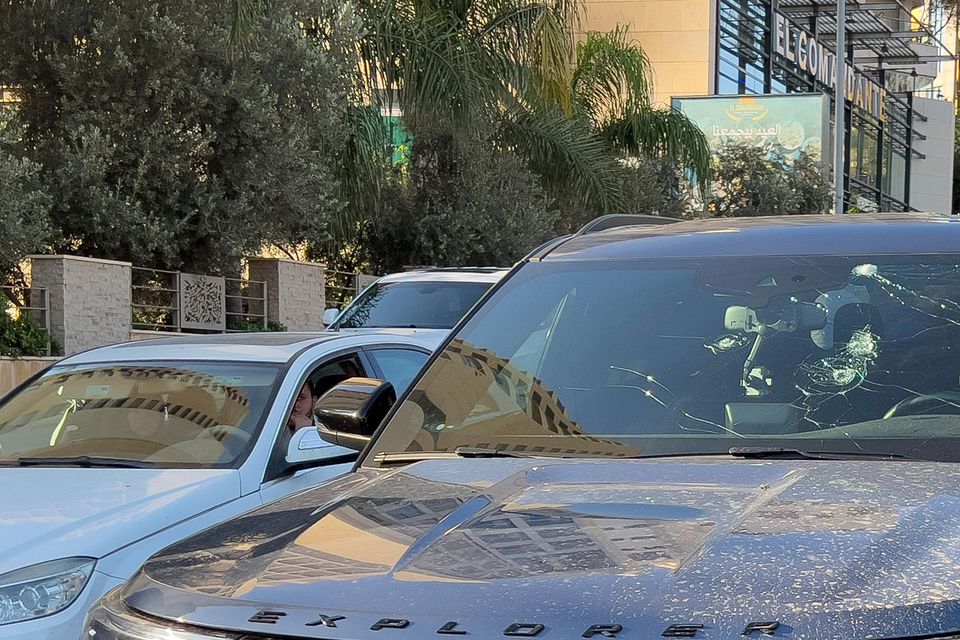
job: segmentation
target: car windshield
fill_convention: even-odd
[[[612,262],[548,262],[527,264],[464,326],[405,399],[366,459],[375,467],[378,453],[448,451],[464,447],[549,455],[630,456],[729,453],[732,448],[751,447],[960,461],[960,261],[960,255],[861,257],[754,257]]]
[[[340,328],[383,327],[404,327],[450,329],[458,322],[491,285],[485,283],[439,282],[405,282],[401,283],[378,283],[367,289],[345,312],[343,317],[336,325]]]
[[[7,397],[0,408],[0,464],[49,463],[93,459],[107,465],[116,461],[159,467],[238,467],[253,444],[278,375],[278,366],[241,363],[180,363],[106,364],[54,368],[15,394]]]

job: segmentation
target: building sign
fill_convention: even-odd
[[[789,95],[735,96],[718,96],[674,99],[673,105],[702,129],[712,152],[733,144],[762,147],[773,157],[784,157],[788,160],[797,158],[802,153],[807,153],[814,161],[824,161],[823,140],[829,129],[828,118],[829,100],[825,94],[795,94]]]
[[[800,70],[825,85],[836,88],[837,59],[834,53],[827,49],[812,35],[805,30],[797,27],[783,14],[774,10],[771,43],[774,53],[797,65]],[[846,64],[845,89],[847,101],[870,113],[879,120],[883,119],[885,89],[855,69],[854,65]]]

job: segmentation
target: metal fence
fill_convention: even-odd
[[[136,330],[216,333],[266,330],[268,326],[267,317],[267,290],[265,282],[245,279],[227,278],[153,269],[132,268],[131,327]]]
[[[325,303],[327,308],[343,309],[367,286],[375,280],[376,276],[353,272],[339,271],[328,269],[325,272]]]
[[[24,319],[30,322],[36,327],[44,329],[46,333],[45,347],[41,349],[41,355],[51,356],[52,348],[50,330],[50,307],[49,292],[46,288],[1,286],[3,311],[15,319]]]
[[[225,278],[226,332],[259,331],[268,329],[266,301],[267,297],[267,286],[265,282],[250,280]]]

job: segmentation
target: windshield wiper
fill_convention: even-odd
[[[465,447],[458,447],[453,451],[418,451],[379,453],[374,457],[374,461],[383,464],[402,464],[430,460],[464,458],[536,458],[540,457],[561,458],[590,457],[571,454],[560,454],[548,452],[535,452],[504,450],[491,448]]]
[[[727,451],[733,457],[752,458],[802,458],[832,460],[839,460],[865,458],[870,459],[912,459],[908,456],[901,454],[886,452],[858,451],[845,452],[829,451],[813,451],[779,447],[733,447]]]
[[[73,457],[23,457],[16,460],[16,465],[23,467],[46,467],[75,466],[85,468],[156,468],[156,463],[109,457],[85,456],[75,456]]]

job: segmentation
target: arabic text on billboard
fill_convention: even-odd
[[[805,152],[817,162],[824,159],[824,139],[827,132],[827,96],[820,94],[787,96],[742,96],[675,99],[674,105],[703,130],[711,150],[715,151],[732,144],[755,146],[765,149],[771,156],[781,154],[789,160]]]

